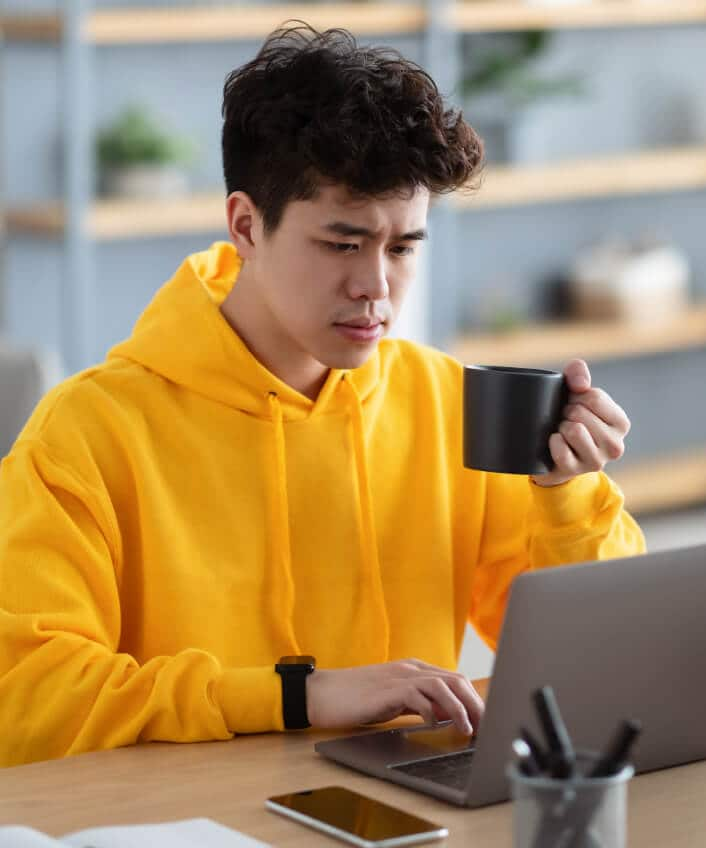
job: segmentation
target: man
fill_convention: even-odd
[[[105,363],[70,378],[42,400],[0,469],[0,717],[3,727],[0,761],[6,765],[153,740],[198,741],[300,726],[339,727],[415,713],[428,720],[449,717],[468,734],[482,714],[482,702],[467,679],[454,671],[468,618],[490,646],[495,647],[511,579],[522,570],[644,551],[642,533],[622,507],[622,495],[601,469],[621,454],[630,421],[608,394],[592,387],[586,363],[576,360],[565,369],[572,393],[561,428],[549,439],[556,470],[534,479],[466,470],[461,463],[461,365],[445,354],[407,342],[385,339],[415,274],[431,197],[467,184],[479,169],[483,146],[457,112],[446,110],[431,78],[393,51],[360,49],[347,32],[295,28],[272,34],[254,60],[228,76],[224,92],[223,154],[230,240],[188,257],[140,318],[130,339],[111,350]],[[288,674],[280,657],[314,654],[317,670]]]

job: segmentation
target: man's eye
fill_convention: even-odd
[[[414,252],[414,248],[409,246],[398,246],[395,250],[397,251],[397,255],[409,255]]]
[[[357,245],[352,243],[341,243],[325,242],[328,248],[336,252],[345,254],[354,252],[355,249],[357,249]]]

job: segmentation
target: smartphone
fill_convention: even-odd
[[[448,829],[341,786],[329,786],[317,789],[302,791],[269,798],[266,802],[267,808],[361,848],[392,848],[437,840],[448,836]]]

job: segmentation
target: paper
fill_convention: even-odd
[[[270,848],[266,844],[207,818],[198,818],[157,824],[100,827],[77,831],[56,839],[31,828],[20,826],[10,826],[0,827],[0,847],[5,848],[84,848]]]
[[[22,826],[2,826],[0,829],[0,845],[3,848],[64,848],[65,844],[56,839],[31,828]]]

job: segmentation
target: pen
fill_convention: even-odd
[[[549,763],[547,755],[531,732],[525,727],[521,725],[519,736],[529,747],[540,771],[544,771],[548,769]]]
[[[544,686],[533,693],[534,704],[549,747],[550,755],[551,778],[568,779],[573,775],[575,763],[575,754],[569,735],[562,718],[551,686]]]
[[[599,778],[613,776],[620,773],[627,763],[630,750],[642,729],[641,723],[637,720],[630,719],[622,721],[609,744],[589,774],[588,778]],[[566,848],[582,848],[590,838],[590,831],[591,823],[601,804],[600,800],[596,804],[587,808],[574,826],[574,833]]]
[[[516,738],[512,743],[512,747],[518,762],[518,769],[525,775],[531,777],[537,777],[540,773],[540,769],[537,763],[530,747],[524,739]]]
[[[619,773],[627,763],[629,752],[642,729],[641,723],[633,719],[623,720],[618,728],[612,740],[589,774],[590,778],[608,777]]]

